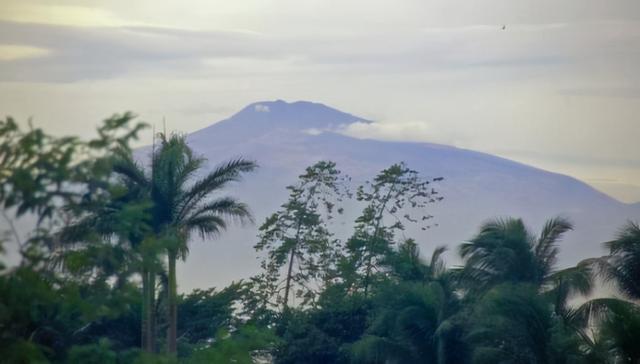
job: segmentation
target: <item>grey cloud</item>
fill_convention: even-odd
[[[47,49],[51,51],[50,56],[31,59],[23,59],[3,62],[0,71],[0,80],[11,81],[29,81],[62,82],[89,79],[111,78],[121,74],[133,71],[147,71],[155,69],[173,70],[178,69],[192,70],[202,67],[202,60],[208,57],[275,57],[279,54],[268,47],[254,34],[230,32],[192,32],[169,29],[133,27],[121,28],[93,28],[21,23],[0,21],[0,44],[11,44],[28,45]]]
[[[234,60],[243,59],[276,62],[291,62],[286,72],[307,71],[323,72],[382,73],[443,72],[479,68],[519,69],[526,67],[562,67],[593,57],[599,57],[602,52],[613,53],[628,52],[629,44],[638,44],[637,32],[626,35],[616,27],[629,28],[625,23],[609,23],[613,33],[587,39],[590,44],[575,44],[578,35],[589,30],[590,24],[569,26],[564,24],[515,25],[506,32],[491,26],[471,26],[455,28],[440,28],[406,31],[340,35],[274,35],[251,32],[216,31],[195,31],[156,27],[91,28],[19,23],[0,21],[0,44],[19,44],[40,47],[52,50],[48,57],[7,61],[0,70],[0,80],[62,82],[86,79],[104,79],[135,72],[146,73],[157,71],[183,73],[184,77],[198,77],[199,72],[208,74],[221,64],[211,65],[208,60],[223,60],[232,65]],[[260,63],[245,65],[260,73]],[[584,48],[597,50],[595,54],[584,54]],[[640,59],[640,55],[628,54],[627,58]],[[518,76],[508,72],[503,75],[510,78]]]
[[[606,54],[625,54],[618,59],[640,60],[640,56],[629,51],[629,45],[638,45],[638,31],[627,22],[611,22],[606,24],[607,31],[593,31],[593,24],[531,24],[513,25],[503,32],[499,27],[483,25],[446,28],[427,28],[386,32],[339,34],[322,34],[299,36],[295,34],[279,35],[235,31],[199,31],[143,26],[112,28],[90,28],[7,22],[0,22],[0,44],[21,44],[51,49],[50,56],[34,59],[24,59],[4,62],[0,72],[0,80],[59,82],[112,78],[125,74],[159,72],[165,76],[176,73],[186,78],[210,75],[223,65],[233,66],[240,59],[257,60],[257,63],[238,65],[245,71],[264,72],[260,62],[268,61],[287,65],[287,72],[350,73],[372,74],[387,73],[443,72],[481,68],[500,69],[502,78],[526,77],[519,70],[523,68],[554,69],[558,72],[566,71],[574,64]],[[621,68],[629,68],[633,61],[627,61]],[[615,59],[605,59],[608,63],[620,61]],[[225,69],[220,75],[230,73]]]
[[[604,87],[600,88],[580,88],[562,89],[557,92],[562,95],[573,96],[600,97],[625,98],[640,98],[640,87],[615,88],[611,88]]]

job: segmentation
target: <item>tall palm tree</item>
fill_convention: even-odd
[[[242,222],[251,220],[251,215],[246,205],[230,197],[214,197],[231,182],[239,181],[244,173],[254,170],[257,166],[255,162],[240,159],[232,160],[218,166],[203,177],[198,178],[198,174],[202,169],[206,160],[195,156],[183,136],[173,134],[169,136],[159,133],[159,147],[152,152],[150,170],[147,174],[132,161],[125,161],[114,169],[119,174],[148,190],[152,204],[151,210],[152,220],[151,224],[155,235],[162,241],[167,254],[168,272],[168,314],[167,351],[172,354],[176,353],[177,310],[176,262],[178,258],[186,259],[188,252],[188,242],[192,233],[198,233],[203,238],[216,236],[226,228],[228,219]]]

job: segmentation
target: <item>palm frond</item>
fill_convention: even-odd
[[[446,265],[442,256],[447,250],[447,246],[438,246],[432,254],[430,264],[430,270],[432,277],[439,277],[443,275],[446,271]]]
[[[589,295],[592,291],[594,287],[594,275],[593,260],[589,259],[576,264],[576,266],[564,269],[553,273],[548,280],[560,285],[566,285],[571,292],[583,295]]]
[[[636,300],[640,299],[640,226],[636,223],[632,222],[628,222],[618,233],[615,240],[605,243],[605,245],[610,251],[610,256],[599,259],[599,273],[606,282],[613,282],[622,293],[631,298]]]
[[[127,155],[122,155],[113,162],[112,168],[113,172],[118,175],[126,182],[135,184],[141,186],[149,186],[149,181],[145,173],[143,168],[136,163],[133,159],[130,154],[125,154]]]
[[[559,251],[557,244],[564,233],[573,229],[573,226],[569,220],[561,217],[557,217],[546,221],[541,233],[534,246],[534,253],[539,265],[546,274],[550,273],[557,260],[557,255]]]
[[[253,217],[247,205],[238,201],[231,197],[223,197],[204,204],[198,207],[195,211],[189,212],[187,216],[196,217],[203,214],[211,214],[230,219],[238,223],[253,222]]]
[[[254,162],[239,158],[225,163],[216,167],[213,171],[203,178],[197,181],[185,192],[180,204],[179,216],[184,216],[185,212],[192,208],[196,204],[204,197],[214,192],[223,188],[230,182],[236,182],[240,180],[243,173],[253,171],[258,165]]]
[[[225,220],[222,216],[211,213],[207,214],[200,214],[187,219],[183,223],[183,225],[187,231],[196,231],[202,238],[211,237],[215,237],[228,227]]]
[[[640,250],[640,225],[636,222],[632,221],[628,221],[617,233],[615,240],[611,241],[605,243],[605,247],[610,250],[612,255],[622,252],[634,252]]]
[[[628,311],[638,310],[637,306],[630,302],[616,298],[596,298],[588,301],[584,303],[577,309],[573,312],[572,317],[573,322],[584,327],[588,325],[592,322],[598,322],[609,319],[612,315],[623,314]]]

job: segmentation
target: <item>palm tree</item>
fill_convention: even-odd
[[[605,282],[613,283],[619,292],[623,294],[624,299],[616,298],[598,298],[588,301],[572,312],[572,318],[576,326],[584,328],[594,328],[594,336],[607,351],[614,354],[615,362],[636,363],[640,362],[640,351],[637,344],[637,339],[640,334],[640,264],[640,226],[636,223],[630,221],[621,228],[614,240],[604,243],[605,247],[609,249],[610,255],[592,260],[597,269],[600,276]]]
[[[413,282],[399,282],[399,283],[383,287],[373,296],[374,315],[372,321],[364,335],[351,346],[352,361],[356,363],[433,363],[438,362],[438,328],[441,323],[441,312],[446,304],[445,298],[439,285],[435,283],[424,284]]]
[[[600,272],[605,281],[614,283],[621,293],[631,299],[636,301],[640,300],[640,226],[636,223],[631,221],[624,225],[621,229],[614,240],[605,243],[605,247],[609,249],[610,255],[600,260]]]
[[[637,344],[637,339],[640,335],[640,305],[618,298],[610,297],[593,299],[582,304],[573,314],[573,319],[576,324],[582,326],[583,330],[590,330],[589,338],[593,338],[594,345],[589,349],[595,354],[604,352],[612,363],[640,363],[640,348]]]
[[[562,294],[567,296],[571,292],[588,293],[592,288],[589,264],[580,264],[575,267],[560,271],[556,269],[557,256],[559,251],[558,243],[564,234],[572,229],[572,224],[564,218],[554,218],[547,221],[538,237],[529,232],[521,219],[509,218],[493,220],[482,225],[478,234],[468,242],[460,245],[460,253],[465,262],[464,266],[459,272],[462,281],[472,291],[485,291],[489,288],[501,283],[528,283],[545,290],[557,291],[558,285],[562,285]]]
[[[411,238],[402,243],[387,258],[386,263],[390,268],[393,279],[381,285],[380,290],[372,297],[374,309],[374,318],[365,335],[351,346],[352,361],[356,362],[377,363],[457,363],[463,361],[467,353],[461,339],[460,327],[455,316],[459,309],[459,301],[454,293],[449,274],[442,256],[446,247],[436,247],[427,263],[421,256],[418,246]]]
[[[539,235],[531,233],[520,219],[509,218],[490,221],[484,224],[476,236],[460,247],[460,253],[466,264],[457,273],[461,284],[479,304],[475,309],[490,308],[497,304],[500,308],[491,310],[493,317],[478,323],[469,335],[470,341],[488,342],[488,347],[481,346],[474,353],[479,362],[497,362],[499,357],[506,354],[517,356],[510,359],[519,362],[544,362],[547,356],[551,357],[562,351],[578,356],[582,355],[578,347],[588,346],[590,338],[584,331],[584,326],[578,323],[576,310],[568,306],[569,299],[577,294],[588,295],[594,287],[592,269],[594,260],[586,260],[574,266],[561,270],[557,269],[558,244],[563,235],[572,229],[571,223],[564,218],[554,218],[547,221]],[[495,349],[495,343],[513,341],[513,351]],[[558,332],[562,332],[567,341],[554,339]],[[553,313],[547,312],[546,307],[555,309]],[[526,356],[514,360],[520,353]],[[526,313],[536,314],[529,318]],[[485,312],[475,316],[489,315]],[[494,341],[490,338],[495,334]]]
[[[176,265],[177,258],[185,259],[188,254],[188,242],[192,233],[199,233],[202,238],[215,237],[225,229],[229,219],[242,222],[251,220],[251,216],[246,205],[230,197],[221,197],[211,198],[232,182],[239,181],[244,173],[254,170],[257,166],[255,162],[239,159],[229,161],[217,167],[205,176],[197,179],[197,174],[201,171],[206,160],[195,156],[183,136],[173,134],[168,136],[160,132],[159,137],[160,144],[158,149],[152,151],[150,173],[146,173],[132,161],[124,161],[113,170],[119,174],[148,190],[151,202],[151,224],[154,233],[163,243],[167,254],[168,272],[168,293],[167,297],[168,313],[167,351],[174,355],[176,351],[177,317],[177,298]],[[149,282],[150,287],[154,288],[155,282]]]

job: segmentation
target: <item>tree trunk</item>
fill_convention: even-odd
[[[394,189],[396,183],[394,182],[389,189],[389,190],[384,199],[379,212],[376,218],[376,222],[372,239],[373,244],[377,244],[376,239],[379,232],[381,222],[387,205]],[[373,257],[372,252],[369,252],[369,256],[367,262],[366,273],[364,285],[364,297],[367,299],[370,282],[370,277],[373,269],[372,262]]]
[[[286,281],[285,291],[284,302],[284,309],[286,310],[288,306],[289,292],[291,287],[292,271],[293,264],[295,255],[295,248],[291,250],[290,257],[287,274]]]
[[[169,267],[168,274],[169,285],[168,290],[168,321],[169,327],[167,333],[167,351],[170,356],[175,356],[177,349],[177,344],[176,340],[177,334],[177,294],[176,271],[176,252],[169,252],[168,257],[168,263]]]
[[[147,315],[147,330],[148,352],[155,353],[156,349],[156,320],[155,297],[155,288],[156,276],[154,271],[150,270],[147,275],[149,275],[148,280]]]
[[[365,275],[364,290],[364,296],[366,299],[368,295],[368,291],[370,283],[370,277],[372,269],[372,256],[370,252],[367,262]]]

